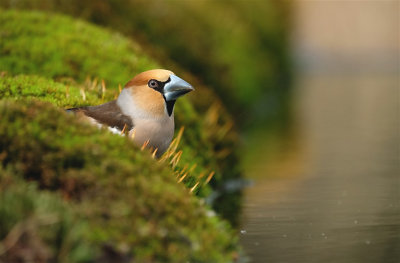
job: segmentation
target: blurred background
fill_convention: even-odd
[[[398,1],[343,1],[339,0],[247,1],[242,0],[232,1],[180,1],[110,0],[105,1],[53,0],[0,0],[2,8],[38,9],[51,12],[59,12],[84,19],[120,32],[137,40],[145,51],[175,71],[184,71],[200,86],[214,91],[233,118],[239,134],[238,155],[244,180],[236,177],[220,188],[240,203],[223,215],[235,225],[246,255],[241,260],[255,262],[397,262],[400,257],[399,82],[400,5]],[[198,104],[206,109],[209,105],[205,96]],[[226,206],[226,202],[221,200],[214,206]]]
[[[257,165],[247,172],[255,179],[254,185],[246,190],[241,234],[242,242],[253,262],[397,262],[400,258],[400,230],[399,101],[400,7],[398,1],[292,1],[290,46],[295,70],[291,104],[292,110],[292,122],[289,135],[279,139],[285,144],[278,152],[274,151],[268,161],[263,162],[262,152],[268,152],[268,143],[259,151]]]

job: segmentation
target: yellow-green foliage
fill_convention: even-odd
[[[0,166],[0,236],[2,240],[0,244],[0,260],[3,262],[23,262],[28,258],[33,262],[48,262],[55,259],[59,262],[89,262],[94,260],[99,251],[85,237],[86,228],[88,227],[87,220],[83,218],[78,219],[76,211],[62,199],[59,194],[38,190],[35,183],[28,183],[15,175],[14,172],[4,170]]]
[[[207,140],[207,136],[201,136],[205,131],[200,122],[196,123],[199,118],[199,116],[188,101],[183,101],[178,114],[184,116],[179,118],[180,122],[186,124],[188,127],[184,133],[184,126],[182,126],[182,134],[168,153],[160,161],[172,165],[171,176],[176,177],[177,181],[183,182],[191,189],[197,184],[193,191],[198,193],[203,196],[211,192],[206,182],[210,173],[215,173],[215,170],[206,167],[212,167],[218,169],[217,165],[213,157],[212,144]],[[94,82],[89,81],[79,86],[76,84],[71,84],[67,85],[44,78],[33,75],[18,75],[14,77],[5,75],[0,80],[0,98],[10,98],[18,100],[23,99],[35,99],[51,103],[61,108],[67,108],[86,105],[97,105],[113,99],[118,95],[118,90],[109,90],[101,88]],[[184,178],[180,177],[185,174]]]
[[[117,91],[113,90],[106,90],[103,96],[103,91],[91,83],[86,83],[79,86],[77,84],[67,85],[54,81],[50,79],[33,75],[18,75],[14,77],[4,74],[4,76],[0,77],[0,98],[27,99],[37,99],[43,101],[49,102],[56,106],[63,108],[72,107],[79,105],[94,105],[103,103],[106,101],[111,100],[117,95]]]
[[[0,28],[1,32],[0,51],[0,70],[7,71],[13,73],[36,74],[57,79],[65,77],[69,77],[80,82],[84,81],[88,76],[104,79],[110,88],[117,88],[119,84],[123,85],[127,82],[136,74],[149,69],[157,67],[157,63],[148,57],[132,42],[120,35],[78,20],[74,20],[65,16],[50,16],[37,12],[26,12],[22,14],[15,11],[0,11]]]
[[[0,44],[0,71],[5,70],[12,74],[33,73],[54,78],[65,86],[33,76],[28,77],[20,76],[12,80],[6,78],[1,80],[5,84],[11,80],[14,84],[0,92],[1,97],[37,97],[61,107],[72,107],[99,104],[115,98],[118,94],[118,83],[124,84],[138,72],[156,67],[158,63],[148,57],[131,41],[119,35],[81,21],[77,21],[65,16],[44,14],[39,12],[4,11],[0,13],[0,33],[2,37]],[[215,172],[211,183],[214,189],[220,190],[225,180],[240,178],[237,156],[233,153],[237,144],[237,138],[232,129],[232,120],[213,93],[203,87],[196,87],[196,91],[189,95],[179,99],[176,104],[175,116],[177,128],[185,127],[182,138],[176,153],[182,152],[178,165],[174,168],[178,174],[186,169],[193,168],[183,181],[190,189],[200,182],[194,190],[200,196],[207,196],[212,191],[205,184],[210,173]],[[228,198],[221,197],[211,205],[221,214],[236,224],[239,203],[237,199],[240,195],[232,192]],[[101,79],[105,80],[106,92],[102,90]]]
[[[226,225],[217,218],[207,216],[207,209],[181,184],[177,184],[168,165],[157,162],[150,156],[133,147],[128,138],[112,135],[80,121],[51,104],[35,101],[16,101],[2,100],[0,104],[0,144],[2,164],[14,180],[23,179],[36,182],[40,188],[58,192],[77,213],[75,217],[78,222],[88,222],[81,242],[95,246],[99,252],[94,256],[99,258],[111,250],[116,253],[139,261],[172,262],[224,262],[233,258],[236,241],[232,237]],[[4,221],[1,240],[23,216],[18,219],[8,218],[0,214]],[[53,251],[56,244],[48,242],[44,246],[49,246]],[[38,236],[45,240],[46,236]]]
[[[35,249],[32,244],[41,244],[45,250],[49,250],[48,259],[60,258],[66,262],[75,262],[108,258],[113,252],[121,258],[150,262],[226,262],[234,258],[237,242],[224,222],[217,217],[208,215],[208,211],[195,195],[189,193],[198,182],[203,182],[194,189],[201,196],[207,196],[211,191],[207,182],[211,172],[216,173],[212,183],[218,187],[224,179],[238,176],[236,156],[231,154],[236,138],[230,131],[231,123],[229,116],[220,117],[219,104],[216,99],[206,113],[198,110],[204,108],[204,102],[194,104],[185,98],[180,99],[176,106],[177,127],[185,127],[181,141],[172,158],[163,162],[155,161],[147,151],[142,152],[131,144],[128,138],[117,136],[91,126],[64,112],[62,108],[98,104],[115,98],[118,94],[118,83],[123,84],[138,72],[154,67],[159,64],[141,53],[134,43],[119,35],[64,16],[44,14],[36,12],[0,11],[0,73],[0,86],[0,173],[8,175],[14,183],[3,190],[19,199],[40,198],[44,190],[52,191],[42,198],[48,200],[55,198],[54,205],[59,207],[60,214],[66,213],[72,221],[60,221],[64,232],[73,231],[75,224],[79,230],[72,242],[62,233],[51,233],[51,227],[41,226],[33,230],[40,241],[27,244],[30,250]],[[25,215],[10,217],[0,213],[2,240]],[[33,214],[42,213],[41,204],[33,202],[26,204],[32,207]],[[177,165],[172,169],[170,163],[179,151],[183,151]],[[183,174],[177,174],[196,166],[181,183],[177,183]],[[59,248],[65,240],[82,248],[75,251],[75,245]],[[237,207],[237,201],[227,207],[231,209]],[[29,188],[26,196],[17,194]],[[72,258],[59,254],[71,252]],[[15,75],[20,73],[41,75]],[[4,258],[11,254],[0,254]],[[25,203],[19,205],[25,209]],[[102,85],[102,78],[107,85]]]

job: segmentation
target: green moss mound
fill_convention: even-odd
[[[29,182],[35,182],[41,190],[45,189],[57,194],[67,200],[77,222],[83,224],[87,221],[87,226],[80,240],[88,248],[95,247],[97,252],[95,259],[104,259],[111,254],[115,255],[112,262],[118,262],[117,258],[135,260],[139,262],[222,262],[231,261],[237,248],[236,241],[232,236],[228,227],[216,217],[208,215],[207,209],[181,184],[177,184],[175,177],[171,176],[170,167],[156,161],[148,154],[138,151],[127,138],[112,135],[82,122],[50,104],[37,101],[16,101],[2,100],[0,104],[0,158],[2,165],[13,180],[23,179]],[[1,225],[6,229],[1,229],[1,240],[23,216],[6,217],[0,208],[0,219],[8,221]],[[44,242],[53,238],[39,233],[39,238]],[[55,244],[46,243],[52,251],[56,251]],[[36,204],[30,204],[34,211]],[[11,187],[7,192],[14,193]],[[13,213],[19,213],[17,208]],[[35,189],[32,195],[36,195]]]
[[[35,183],[28,183],[15,175],[10,171],[3,170],[0,166],[0,237],[2,241],[0,244],[0,261],[5,262],[24,262],[29,259],[33,262],[49,262],[53,261],[64,262],[88,262],[93,261],[98,253],[98,249],[85,239],[85,232],[87,227],[87,223],[85,219],[78,220],[77,214],[72,207],[62,200],[58,194],[44,191],[39,191]]]
[[[36,235],[32,242],[23,243],[19,238],[12,249],[1,255],[5,261],[17,259],[20,255],[18,247],[40,252],[31,254],[33,258],[69,262],[198,262],[230,262],[236,256],[238,248],[236,238],[229,226],[209,210],[197,196],[205,197],[211,194],[210,184],[204,183],[211,172],[216,172],[211,183],[217,189],[225,179],[238,176],[236,159],[232,152],[236,138],[231,129],[233,123],[216,98],[204,108],[205,103],[182,98],[176,105],[176,127],[186,127],[175,154],[182,150],[179,162],[172,168],[169,162],[155,161],[148,152],[139,150],[126,138],[117,136],[91,126],[64,112],[62,108],[100,104],[118,97],[118,84],[123,84],[138,72],[156,67],[157,63],[140,52],[134,43],[119,35],[100,28],[62,16],[30,12],[0,11],[0,17],[0,99],[0,161],[1,187],[8,196],[1,196],[2,200],[16,199],[9,205],[0,206],[1,234],[0,239],[7,238],[16,226],[24,224],[27,213],[34,217],[49,213],[53,209],[59,222],[44,226],[39,223],[25,235]],[[175,176],[181,171],[191,172],[180,182],[176,183],[185,173]],[[217,203],[222,207],[236,207],[222,202]],[[105,80],[106,86],[101,85],[101,79]],[[38,75],[15,75],[20,73]],[[74,233],[71,238],[68,233]]]
[[[0,78],[0,98],[36,98],[64,108],[100,104],[113,99],[118,95],[118,84],[123,84],[139,72],[156,67],[158,63],[142,52],[134,42],[120,35],[95,26],[60,15],[21,11],[0,11],[0,71],[7,71],[9,75],[20,74],[36,74],[42,76],[21,76]],[[182,171],[190,171],[182,181],[200,197],[210,196],[212,190],[217,198],[207,199],[217,212],[235,224],[239,210],[240,192],[226,193],[224,186],[226,180],[235,180],[241,177],[236,152],[238,138],[233,129],[232,119],[213,93],[203,86],[196,88],[196,92],[179,99],[176,105],[175,114],[177,131],[183,126],[185,129],[176,153],[183,151],[174,169],[178,174]],[[210,184],[206,183],[210,173],[215,173]],[[101,83],[101,79],[105,80],[105,91]],[[52,77],[55,81],[47,79]]]
[[[6,74],[0,77],[0,98],[12,98],[16,100],[25,99],[37,99],[43,101],[52,103],[52,104],[61,108],[73,107],[79,105],[93,105],[100,104],[113,99],[117,96],[117,92],[115,90],[103,91],[95,86],[89,84],[77,86],[77,84],[67,85],[43,77],[32,75],[24,75],[10,76]]]
[[[36,99],[42,101],[49,102],[61,108],[66,108],[85,105],[97,105],[116,98],[119,93],[115,90],[103,90],[89,83],[78,86],[77,84],[67,85],[34,75],[22,75],[12,76],[4,75],[0,80],[0,98],[11,98],[16,100],[27,99]],[[202,134],[205,130],[198,114],[187,100],[183,100],[179,105],[178,114],[178,122],[183,126],[187,125],[189,127],[185,133],[175,152],[182,151],[181,159],[175,167],[174,171],[180,171],[186,167],[185,170],[190,172],[183,181],[190,189],[200,180],[201,173],[204,177],[206,172],[210,173],[210,166],[216,170],[217,166],[211,144],[207,137]],[[197,187],[195,192],[204,197],[211,192],[209,185],[203,183]]]
[[[105,80],[108,85],[116,88],[119,84],[123,85],[136,74],[151,68],[157,68],[157,63],[148,57],[132,42],[120,35],[87,23],[61,15],[53,16],[37,12],[30,12],[4,11],[0,10],[0,29],[1,33],[0,50],[0,70],[7,71],[13,73],[35,74],[52,78],[70,77],[81,82],[88,77],[94,77]]]

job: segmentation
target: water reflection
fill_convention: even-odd
[[[348,79],[320,76],[307,76],[299,81],[299,111],[303,129],[303,139],[307,148],[305,152],[301,152],[305,166],[301,169],[276,177],[257,180],[253,188],[247,189],[244,211],[245,216],[242,229],[246,231],[241,236],[247,252],[257,262],[263,262],[267,259],[272,262],[292,262],[299,260],[307,262],[396,262],[400,257],[400,221],[398,148],[399,136],[397,128],[399,127],[397,96],[398,87],[396,78],[374,78],[356,77]],[[277,167],[274,172],[281,173]]]
[[[252,262],[400,262],[400,225],[399,112],[399,66],[390,59],[379,63],[388,67],[378,69],[370,65],[364,68],[360,67],[353,71],[340,69],[340,60],[322,61],[317,58],[312,59],[307,70],[298,73],[295,90],[295,97],[296,136],[290,140],[286,148],[286,155],[273,163],[263,163],[264,169],[259,169],[251,176],[256,177],[254,185],[246,190],[241,232],[241,241]],[[354,57],[347,60],[345,64],[354,66],[358,63]],[[320,66],[329,65],[322,71]],[[342,52],[352,54],[350,49]],[[314,61],[318,61],[315,68]]]

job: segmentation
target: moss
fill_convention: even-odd
[[[35,97],[41,100],[50,102],[60,107],[72,107],[99,104],[115,98],[118,93],[117,84],[125,82],[138,72],[155,67],[159,64],[148,57],[138,48],[136,44],[120,35],[92,25],[63,16],[46,14],[37,12],[3,11],[0,15],[0,32],[2,39],[0,43],[0,71],[5,70],[10,74],[31,73],[54,78],[57,82],[41,77],[23,76],[0,78],[1,86],[0,97],[25,98]],[[203,86],[196,86],[196,93],[179,99],[176,105],[175,115],[177,128],[186,127],[176,153],[183,152],[175,171],[179,174],[183,169],[193,168],[183,181],[190,189],[200,182],[193,191],[202,197],[209,196],[212,191],[206,182],[209,174],[215,172],[211,184],[221,198],[211,204],[217,211],[233,223],[237,223],[240,193],[235,192],[233,197],[226,198],[221,191],[226,180],[240,178],[241,174],[238,168],[238,160],[235,151],[238,139],[232,128],[232,119],[212,91]],[[100,79],[105,79],[106,91],[104,94]],[[69,62],[72,58],[74,67]]]
[[[4,262],[20,262],[29,259],[35,262],[49,262],[57,260],[59,262],[88,262],[94,260],[98,250],[85,239],[85,234],[88,222],[84,219],[79,220],[76,211],[62,199],[58,194],[44,191],[39,191],[34,182],[27,183],[10,171],[11,169],[5,170],[0,167],[0,238],[2,241],[0,244],[0,260]]]
[[[103,91],[96,86],[88,84],[78,86],[77,84],[67,85],[46,78],[33,75],[23,75],[11,76],[4,74],[0,79],[0,98],[26,99],[30,99],[34,98],[43,101],[49,102],[56,106],[64,108],[80,105],[91,105],[100,104],[106,101],[111,100],[118,94],[115,90],[106,90],[103,95]],[[84,95],[85,101],[83,98]]]
[[[12,73],[36,74],[52,78],[70,77],[82,83],[89,76],[104,79],[109,86],[117,88],[119,84],[123,85],[136,74],[151,68],[157,67],[157,63],[144,54],[137,45],[120,35],[84,22],[60,15],[52,16],[37,12],[32,12],[2,11],[0,17],[0,32],[2,41],[0,43],[0,69]]]
[[[100,256],[105,257],[110,250],[124,258],[153,262],[224,262],[232,260],[237,249],[236,240],[230,233],[229,227],[216,217],[208,216],[208,210],[181,184],[177,184],[168,165],[157,162],[148,154],[138,151],[127,138],[106,133],[80,121],[50,104],[36,101],[4,101],[0,101],[0,149],[2,166],[18,175],[13,177],[36,182],[39,187],[60,194],[78,213],[77,219],[83,224],[87,219],[88,225],[82,242],[87,243],[102,251]]]
[[[5,98],[10,98],[18,100],[23,99],[30,99],[34,98],[43,101],[49,102],[61,108],[65,108],[86,105],[92,105],[101,104],[114,98],[119,94],[114,90],[109,90],[103,91],[90,84],[78,86],[74,85],[65,85],[42,77],[27,75],[10,76],[4,75],[0,80],[0,97]],[[187,117],[186,118],[180,117],[179,121],[182,125],[186,125],[191,128],[186,130],[185,135],[174,152],[184,151],[181,160],[175,168],[176,173],[180,171],[186,166],[195,166],[184,181],[189,188],[193,187],[200,179],[200,173],[211,172],[210,167],[214,168],[218,167],[215,162],[209,162],[212,160],[213,152],[205,136],[201,136],[202,127],[198,115],[188,101],[183,101],[180,106],[178,115]],[[210,192],[207,185],[204,183],[196,189],[201,191],[195,191],[204,196]],[[67,140],[66,147],[70,143]],[[197,156],[194,158],[190,157]]]
[[[132,56],[137,50],[133,49],[134,44],[121,36],[113,41],[113,34],[83,22],[78,22],[62,16],[50,16],[36,12],[25,12],[5,11],[0,17],[0,21],[4,22],[0,26],[4,41],[0,48],[0,70],[5,70],[13,74],[25,73],[23,74],[34,73],[43,76],[64,78],[68,77],[81,81],[90,74],[106,80],[108,89],[115,96],[116,85],[111,85],[107,82],[117,83],[119,78],[114,74],[102,75],[98,72],[106,72],[108,67],[113,67],[123,75],[124,82],[130,79],[137,71],[133,69],[135,63],[132,60],[129,66],[125,65],[123,58]],[[100,103],[104,101],[82,100],[82,96],[76,96],[74,101],[69,101],[65,98],[66,90],[52,82],[46,85],[43,79],[35,87],[30,84],[29,91],[23,90],[17,95],[23,97],[30,97],[31,93],[48,101],[57,101],[57,106],[76,106]],[[186,98],[181,98],[177,104],[177,122],[190,130],[200,131],[201,135],[205,129],[199,113]],[[71,71],[66,70],[61,75],[51,71],[57,68],[57,64],[64,64],[68,69],[68,64],[59,57],[71,57],[68,53],[76,49],[83,54],[76,58],[80,76]],[[109,46],[116,50],[123,42],[127,48],[122,51],[120,55],[109,49],[98,49],[98,54],[94,55],[90,53],[93,45],[97,43],[99,39],[109,39]],[[196,135],[196,137],[191,136],[186,142],[200,140],[197,146],[204,145],[213,147],[206,139]],[[91,69],[82,65],[99,58],[103,63],[91,62],[98,65],[98,69]],[[80,32],[74,28],[78,28],[84,32],[88,31],[87,39],[82,41]],[[145,68],[141,68],[139,71],[154,67],[155,62],[148,62]],[[49,44],[53,47],[44,49],[40,48],[43,43]],[[98,87],[87,84],[84,89],[92,88],[92,91]],[[116,61],[121,62],[117,68],[113,65]],[[138,56],[148,61],[143,53]],[[41,60],[27,59],[40,56]],[[55,88],[59,90],[55,99]],[[79,90],[73,89],[76,93],[70,95],[76,95]],[[201,156],[204,151],[198,148]],[[106,55],[112,53],[113,59]],[[104,34],[99,38],[95,36],[100,34]],[[15,79],[21,83],[26,81]],[[127,69],[131,70],[123,74]],[[55,27],[60,28],[55,31]],[[45,64],[41,61],[46,60]],[[125,71],[120,70],[123,67]]]
[[[87,221],[88,226],[81,241],[95,251],[96,260],[116,262],[126,259],[136,259],[140,261],[201,262],[229,262],[237,253],[237,241],[226,223],[214,216],[207,216],[210,212],[184,186],[192,188],[203,174],[216,170],[218,182],[222,182],[221,174],[229,172],[231,168],[222,170],[216,158],[216,148],[207,129],[217,126],[216,131],[224,126],[203,116],[185,97],[176,104],[177,127],[186,126],[178,151],[183,149],[184,153],[175,171],[198,164],[181,185],[176,182],[175,172],[167,162],[157,164],[148,153],[139,151],[128,140],[94,128],[64,113],[61,108],[97,104],[116,98],[118,91],[108,85],[105,92],[100,82],[84,78],[91,71],[81,66],[80,77],[67,71],[61,75],[49,75],[38,61],[24,59],[25,54],[16,52],[15,57],[28,68],[32,67],[37,74],[54,77],[57,81],[37,76],[4,74],[0,79],[0,98],[11,98],[18,102],[4,101],[0,104],[0,153],[2,166],[26,180],[36,182],[40,190],[51,190],[55,199],[58,194],[73,207],[72,212],[77,214],[77,220],[83,224]],[[0,23],[0,32],[12,33],[15,28],[23,28],[31,23],[37,25],[29,33],[29,38],[52,38],[52,30],[41,34],[41,28],[58,22],[75,23],[68,18],[54,19],[59,16],[13,12],[0,12],[0,18],[6,13],[9,27],[4,31]],[[22,73],[26,69],[7,66],[8,61],[1,56],[0,61],[10,73]],[[198,196],[207,196],[211,191],[207,185],[196,188]],[[57,56],[58,49],[68,49],[69,44],[59,47],[55,41],[52,55]],[[54,106],[28,101],[32,99],[48,102]],[[18,27],[8,20],[20,20]],[[110,82],[114,76],[110,75],[104,78]],[[25,48],[30,49],[28,42],[24,42]],[[68,40],[72,43],[77,40],[72,37]],[[106,58],[100,66],[108,64]],[[51,243],[44,243],[46,248]]]

